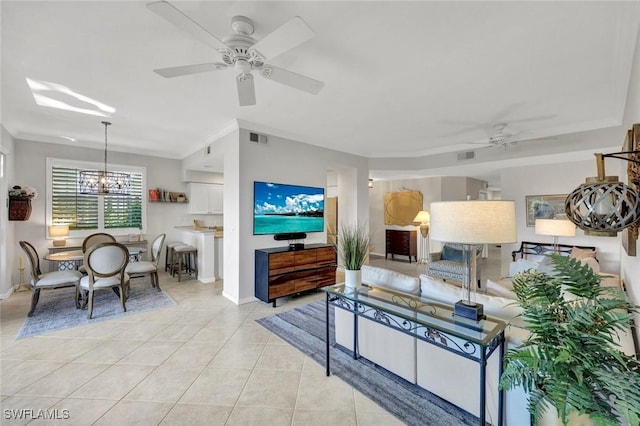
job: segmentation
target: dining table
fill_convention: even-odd
[[[82,250],[74,249],[72,250],[62,251],[46,254],[42,259],[52,262],[52,266],[49,270],[77,270],[84,260],[84,254]],[[146,252],[146,248],[128,247],[129,257],[129,262],[136,262],[141,260],[142,255]]]

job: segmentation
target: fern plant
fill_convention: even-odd
[[[570,413],[587,414],[597,425],[619,425],[622,419],[630,425],[638,425],[640,421],[640,363],[634,358],[623,353],[616,342],[615,335],[628,329],[632,313],[637,312],[637,308],[629,304],[623,291],[617,288],[600,286],[600,279],[589,267],[570,257],[550,254],[554,269],[551,274],[529,271],[516,275],[513,279],[514,290],[523,309],[523,317],[531,334],[523,344],[505,355],[505,368],[500,380],[500,387],[507,390],[521,385],[529,394],[528,409],[536,422],[550,406],[555,408],[561,421],[566,426]]]
[[[360,270],[366,259],[370,246],[370,241],[367,229],[361,225],[354,225],[352,226],[342,225],[339,233],[337,239],[339,255],[346,270]]]

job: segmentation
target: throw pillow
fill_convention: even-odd
[[[591,257],[588,257],[580,259],[581,264],[589,266],[595,274],[600,274],[600,270],[598,261],[595,258]]]
[[[583,258],[591,257],[595,259],[597,256],[597,251],[595,250],[589,250],[583,249],[576,247],[572,247],[571,251],[570,256],[578,260],[585,259]]]
[[[452,261],[463,262],[463,257],[462,250],[456,249],[449,246],[445,244],[442,250],[441,260],[448,260]]]

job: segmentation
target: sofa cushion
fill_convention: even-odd
[[[510,263],[509,272],[509,276],[513,276],[519,273],[524,272],[531,269],[537,270],[539,263],[535,261],[533,261],[526,259],[519,259],[516,261]]]
[[[448,260],[458,262],[463,262],[463,255],[462,250],[452,247],[446,243],[442,249],[441,260]]]
[[[420,281],[418,277],[414,277],[386,269],[367,265],[363,265],[361,270],[362,272],[362,280],[363,284],[367,284],[376,287],[383,287],[408,293],[418,295],[420,294]]]
[[[517,296],[513,290],[513,283],[509,280],[500,280],[499,282],[495,282],[487,278],[486,285],[486,289],[487,295],[500,297],[507,298],[512,300],[516,300]]]
[[[420,274],[421,296],[446,304],[452,305],[461,299],[462,293],[459,287],[450,285],[443,281],[432,278],[424,274]],[[522,313],[522,308],[516,304],[514,300],[501,297],[482,294],[477,294],[472,298],[478,303],[483,304],[484,313],[489,316],[501,319],[506,321],[510,321]]]

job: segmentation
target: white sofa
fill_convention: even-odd
[[[477,363],[364,318],[360,318],[358,324],[358,342],[360,355],[391,371],[407,380],[420,386],[475,415],[479,416],[479,367]],[[388,288],[413,294],[451,305],[461,298],[461,288],[425,275],[413,277],[376,267],[362,266],[362,280],[364,284]],[[521,308],[515,304],[515,295],[509,287],[509,281],[494,282],[487,280],[487,294],[476,294],[476,301],[483,304],[485,315],[511,322],[521,313]],[[505,391],[505,425],[528,425],[530,420],[527,408],[527,396],[522,388]],[[488,360],[486,393],[487,399],[487,422],[497,424],[498,376],[498,354],[494,353]],[[336,342],[353,351],[353,314],[336,308],[335,320]],[[527,331],[514,325],[508,325],[505,334],[508,349],[517,347],[527,336]],[[633,340],[630,333],[620,338],[624,352],[634,354]]]

